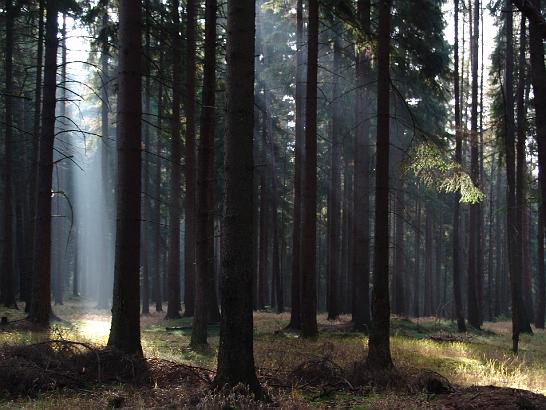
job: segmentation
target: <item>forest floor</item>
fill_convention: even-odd
[[[236,392],[214,393],[207,388],[214,373],[219,334],[218,326],[209,326],[209,347],[198,351],[190,349],[191,319],[165,321],[161,312],[142,317],[142,343],[147,362],[142,363],[109,355],[102,349],[107,341],[110,325],[109,311],[94,309],[92,302],[70,299],[62,306],[54,307],[54,312],[64,320],[54,325],[47,331],[39,331],[26,325],[23,312],[0,308],[0,316],[7,316],[13,324],[0,327],[0,408],[54,409],[147,408],[264,408],[459,409],[546,409],[546,332],[536,329],[534,335],[522,335],[519,356],[511,355],[511,324],[507,321],[484,323],[483,330],[458,334],[454,323],[434,318],[408,319],[394,318],[392,322],[392,355],[401,377],[387,388],[354,382],[359,363],[366,357],[367,335],[351,331],[349,317],[342,316],[337,322],[327,321],[324,315],[319,316],[320,336],[315,340],[306,340],[285,329],[290,315],[265,312],[255,313],[255,357],[260,379],[273,402],[261,405]],[[76,357],[68,364],[67,356]],[[169,326],[180,330],[165,330]]]

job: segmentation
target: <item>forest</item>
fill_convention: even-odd
[[[109,409],[114,408],[251,409],[546,409],[545,253],[546,199],[546,1],[531,0],[0,0],[0,405],[0,409]]]

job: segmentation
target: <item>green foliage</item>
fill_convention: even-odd
[[[473,182],[469,174],[464,170],[462,166],[454,161],[449,159],[441,149],[436,145],[429,143],[423,143],[414,148],[403,167],[405,172],[411,172],[429,189],[433,189],[439,192],[452,193],[460,193],[460,202],[474,204],[484,201],[485,195]]]

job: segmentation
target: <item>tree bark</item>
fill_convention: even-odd
[[[375,245],[372,302],[372,315],[367,362],[368,367],[375,371],[385,371],[394,368],[391,357],[389,336],[390,330],[389,273],[389,171],[390,119],[390,62],[391,0],[384,0],[379,5],[379,17],[377,63],[378,78],[377,85],[377,143],[375,213]]]
[[[231,387],[241,384],[247,385],[256,396],[261,396],[262,392],[255,371],[253,353],[253,328],[252,307],[253,225],[254,194],[253,174],[254,170],[253,151],[253,134],[255,15],[255,2],[250,0],[228,0],[227,6],[226,97],[226,134],[224,146],[225,155],[224,160],[225,189],[224,216],[222,243],[221,309],[222,313],[217,373],[214,384],[220,387],[227,385]]]
[[[200,2],[195,0],[189,0],[186,5],[187,14],[186,33],[186,98],[185,103],[186,125],[185,158],[185,171],[186,187],[185,200],[184,271],[184,317],[190,317],[194,315],[195,293],[196,255],[196,172],[195,154],[196,150],[195,143],[196,67],[196,45],[197,7]],[[214,120],[214,114],[211,119],[213,126]],[[204,110],[208,109],[204,102]],[[214,32],[214,41],[216,36]]]
[[[5,5],[6,21],[5,28],[6,32],[5,45],[5,65],[4,69],[5,81],[4,124],[5,130],[4,141],[4,233],[2,283],[0,295],[0,301],[8,308],[17,308],[15,297],[14,278],[15,274],[14,267],[14,229],[14,211],[12,199],[13,193],[12,179],[13,157],[13,107],[12,94],[14,93],[13,86],[13,52],[14,6],[11,0],[7,0]]]
[[[545,300],[546,288],[544,256],[544,211],[543,206],[539,206],[538,216],[539,220],[537,232],[537,302],[535,316],[535,326],[540,329],[544,329],[545,315],[546,306]]]
[[[295,105],[296,103],[295,146],[294,188],[293,230],[292,235],[292,256],[291,297],[291,312],[290,321],[288,328],[300,331],[301,327],[301,239],[302,225],[301,227],[302,213],[302,183],[303,173],[302,166],[304,159],[304,142],[305,135],[304,126],[305,118],[304,114],[305,108],[305,71],[304,67],[305,63],[304,42],[303,0],[297,0],[296,11],[296,80]]]
[[[459,332],[465,332],[466,330],[462,300],[461,289],[461,245],[460,237],[461,233],[460,224],[460,193],[456,192],[454,202],[453,242],[453,287],[455,306],[455,315]],[[454,59],[454,84],[455,106],[455,129],[456,137],[455,160],[458,165],[462,166],[462,130],[460,106],[461,106],[460,97],[459,66],[459,45],[458,38],[459,16],[459,0],[455,0],[455,18],[454,16],[455,26]]]
[[[55,135],[56,79],[58,39],[58,22],[57,18],[58,10],[56,0],[49,0],[46,7],[45,46],[44,79],[41,131],[38,156],[38,166],[36,212],[34,243],[34,249],[35,255],[33,268],[32,291],[32,298],[29,316],[30,320],[43,325],[48,325],[52,313],[51,307],[51,201],[53,158],[53,148]]]
[[[117,132],[118,164],[116,249],[111,331],[107,345],[129,354],[142,356],[142,349],[140,341],[140,311],[139,278],[140,228],[141,210],[140,206],[141,192],[141,118],[142,114],[141,97],[141,4],[134,0],[120,0],[119,9],[119,54],[118,77],[119,90],[118,97]]]
[[[162,304],[161,279],[161,256],[162,252],[161,237],[161,175],[162,163],[161,159],[162,155],[162,129],[163,123],[162,118],[164,114],[163,109],[163,86],[161,83],[159,86],[157,101],[157,120],[155,165],[153,179],[155,203],[153,211],[153,234],[152,232],[154,246],[153,259],[152,297],[155,303],[156,312],[163,312]],[[159,67],[162,67],[163,57],[163,53],[160,51]]]
[[[200,125],[201,135],[199,142],[198,159],[199,166],[197,176],[198,180],[197,189],[197,222],[196,226],[197,242],[197,269],[195,279],[195,304],[191,343],[195,346],[207,344],[207,327],[209,320],[209,307],[211,303],[210,292],[216,292],[210,285],[214,275],[214,221],[213,196],[214,168],[215,93],[216,87],[216,56],[215,52],[216,32],[216,20],[217,4],[216,0],[206,0],[205,45],[205,60],[202,96],[203,106]]]
[[[331,135],[331,156],[329,192],[328,219],[327,233],[328,237],[328,298],[327,302],[328,320],[336,320],[339,314],[338,297],[338,289],[340,265],[340,227],[341,205],[341,178],[340,169],[341,157],[340,124],[341,120],[340,115],[340,108],[339,73],[341,62],[341,48],[339,34],[340,22],[334,22],[333,37],[333,68],[332,72],[333,78],[333,91],[331,108],[332,114],[330,127]]]
[[[181,52],[180,22],[179,9],[179,0],[171,0],[172,24],[172,56],[173,60],[172,73],[173,84],[171,130],[170,163],[171,161],[170,178],[169,231],[168,270],[168,305],[166,319],[173,319],[180,318],[180,241],[181,181],[181,139],[180,128],[181,117],[180,113],[181,91],[181,67],[182,63]]]

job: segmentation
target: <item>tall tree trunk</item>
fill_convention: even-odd
[[[214,234],[214,211],[213,207],[214,159],[215,102],[216,78],[216,57],[215,53],[217,0],[206,0],[205,63],[202,96],[203,106],[200,125],[201,135],[199,142],[197,208],[198,212],[196,228],[197,240],[197,269],[195,279],[195,304],[191,343],[195,346],[207,344],[207,327],[209,320],[209,309],[211,304],[210,291],[215,292],[209,284],[213,283],[214,269]]]
[[[171,136],[170,158],[171,162],[170,177],[169,232],[168,271],[168,305],[166,319],[180,318],[180,241],[181,181],[181,139],[180,128],[181,117],[180,113],[181,93],[181,67],[182,63],[181,52],[180,20],[179,11],[179,0],[171,0],[172,24],[172,56],[173,60],[172,71],[173,90],[172,103]],[[191,240],[193,238],[185,238]]]
[[[140,337],[139,255],[140,251],[141,143],[141,118],[142,114],[141,97],[141,5],[133,0],[120,0],[119,9],[119,51],[118,79],[119,89],[118,98],[117,131],[118,165],[116,247],[111,331],[107,345],[129,354],[142,356]]]
[[[13,51],[14,7],[11,0],[7,0],[5,6],[6,20],[5,31],[6,29],[5,48],[5,65],[4,69],[5,79],[4,125],[5,129],[4,142],[4,231],[2,280],[0,292],[0,301],[7,307],[16,307],[14,280],[15,275],[14,266],[14,233],[13,229],[14,225],[14,208],[12,202],[13,189],[12,182],[13,154],[13,107],[12,96],[14,92],[13,87]]]
[[[222,243],[222,257],[221,298],[222,314],[217,374],[214,382],[216,386],[235,386],[240,383],[248,386],[257,396],[261,396],[261,389],[255,373],[253,350],[252,287],[253,245],[253,191],[254,187],[253,180],[254,165],[253,156],[253,135],[255,12],[255,2],[250,0],[228,0],[227,6],[226,97],[226,127],[224,167],[225,187],[224,217]]]
[[[317,228],[316,223],[317,193],[317,88],[318,54],[319,8],[319,0],[309,0],[308,5],[309,14],[308,29],[308,43],[306,102],[305,153],[302,223],[302,243],[301,262],[302,286],[301,290],[302,300],[302,335],[307,338],[314,337],[318,334],[316,315],[317,305],[317,272],[316,249],[317,242],[316,235]]]
[[[414,317],[420,317],[420,266],[421,244],[421,200],[418,196],[416,206],[416,213],[415,234],[414,255],[415,253],[414,280],[414,290],[413,309],[413,313]]]
[[[39,143],[41,134],[41,116],[42,94],[42,76],[44,40],[44,20],[45,8],[43,0],[39,0],[38,23],[38,32],[36,62],[36,73],[34,97],[34,111],[32,141],[32,156],[30,160],[31,164],[31,182],[30,195],[31,219],[29,237],[29,253],[30,257],[27,264],[26,278],[28,282],[27,286],[31,290],[26,292],[25,303],[25,311],[30,313],[30,307],[32,298],[32,282],[34,275],[35,258],[37,254],[34,248],[35,240],[37,209],[36,210],[37,202],[38,180]]]
[[[545,303],[546,284],[545,275],[544,252],[544,210],[542,206],[539,206],[538,215],[539,220],[537,232],[537,297],[536,295],[537,302],[535,316],[535,326],[540,329],[544,329],[546,304]]]
[[[258,308],[262,309],[266,307],[269,292],[268,291],[268,266],[269,244],[268,240],[269,236],[269,192],[266,181],[265,173],[262,169],[260,176],[260,206],[259,237],[259,257],[258,286]],[[263,159],[263,151],[261,156]]]
[[[144,151],[143,155],[142,172],[143,195],[142,199],[141,246],[142,276],[142,314],[147,316],[150,312],[150,269],[151,265],[149,248],[150,246],[150,207],[149,199],[150,195],[150,156],[151,152],[150,135],[150,125],[144,122],[143,127]],[[151,114],[151,65],[147,62],[144,84],[144,114],[150,118]],[[145,56],[151,59],[151,47],[150,43],[151,39],[150,32],[150,4],[149,0],[145,0]]]
[[[424,316],[430,316],[434,314],[433,303],[433,291],[434,291],[432,282],[433,270],[433,229],[434,211],[432,205],[427,204],[425,212],[425,264],[424,287]]]
[[[328,298],[327,302],[328,320],[336,320],[339,314],[338,297],[339,270],[341,265],[339,260],[340,252],[341,181],[340,169],[341,157],[340,124],[341,120],[340,115],[340,107],[339,72],[341,63],[340,26],[340,22],[334,22],[333,38],[333,92],[331,105],[332,115],[330,127],[331,135],[331,156],[329,194],[327,235],[328,235]]]
[[[455,306],[455,315],[457,322],[458,331],[462,333],[466,331],[461,292],[461,244],[460,237],[461,233],[460,224],[460,193],[456,193],[454,201],[453,243],[453,287]],[[455,118],[455,128],[456,138],[455,159],[456,163],[462,166],[462,130],[460,106],[461,105],[460,98],[459,65],[459,45],[458,38],[459,16],[459,0],[455,0],[455,18],[454,69]]]
[[[34,245],[35,258],[33,268],[32,291],[32,298],[29,319],[37,323],[44,325],[48,324],[52,313],[51,307],[51,201],[53,158],[53,149],[55,134],[56,80],[58,35],[58,23],[57,16],[58,10],[56,0],[49,0],[46,9],[47,16],[45,31],[45,54],[44,77],[41,134],[39,146],[38,161],[37,194]]]
[[[481,282],[479,277],[482,273],[479,269],[479,240],[480,234],[479,230],[480,208],[480,204],[471,204],[469,211],[469,237],[468,260],[468,280],[467,284],[468,288],[467,296],[468,308],[468,321],[471,326],[475,328],[480,328],[481,324],[480,299],[480,286]],[[478,62],[479,17],[480,5],[479,0],[474,0],[472,18],[473,16],[473,27],[471,39],[471,127],[470,135],[471,153],[471,177],[474,184],[479,186],[479,158],[478,135]]]
[[[111,195],[109,184],[109,171],[111,155],[109,136],[110,132],[109,121],[109,66],[109,50],[107,30],[109,20],[108,13],[108,7],[105,2],[102,20],[102,29],[101,64],[101,128],[102,140],[100,144],[101,172],[102,177],[103,205],[108,211],[110,205],[114,205],[108,201]],[[101,251],[104,256],[100,264],[101,270],[98,274],[98,298],[97,309],[107,309],[109,297],[108,286],[108,282],[111,276],[109,275],[111,266],[106,265],[110,258],[106,257],[110,251],[109,233],[108,229],[110,225],[109,221],[100,225],[99,229],[101,240]],[[111,215],[109,211],[107,218]]]
[[[195,0],[188,0],[186,7],[187,12],[186,35],[186,98],[185,103],[186,125],[185,158],[185,171],[186,187],[185,200],[184,271],[184,317],[190,317],[194,315],[195,291],[196,253],[196,194],[195,133],[196,75],[196,41],[197,7],[200,2]],[[214,125],[214,114],[210,119]],[[204,105],[204,111],[208,107]]]
[[[372,303],[372,318],[367,363],[370,369],[377,371],[384,371],[393,368],[391,356],[389,335],[390,331],[389,274],[389,171],[390,119],[390,62],[391,0],[384,0],[379,5],[379,17],[377,63],[378,78],[377,85],[377,141],[375,215],[375,246]]]
[[[162,252],[161,237],[161,173],[162,163],[161,159],[162,155],[162,129],[163,123],[162,119],[163,115],[163,87],[160,83],[159,87],[157,101],[157,120],[155,165],[153,179],[155,205],[153,211],[153,247],[152,270],[153,274],[152,283],[152,298],[155,303],[156,312],[163,312],[162,304],[161,279],[161,256]],[[161,53],[159,66],[162,67],[163,54]]]
[[[295,145],[294,190],[293,227],[292,238],[291,312],[290,321],[288,328],[297,330],[301,329],[301,247],[302,192],[302,179],[303,175],[302,164],[304,160],[304,124],[305,118],[304,114],[305,100],[305,75],[304,64],[305,60],[304,43],[303,0],[297,0],[296,13],[296,93],[295,97],[296,111],[296,121],[295,130],[296,136]]]
[[[405,236],[404,216],[405,208],[405,188],[403,180],[398,179],[398,186],[395,193],[395,213],[394,256],[393,289],[394,291],[392,296],[393,300],[393,313],[400,315],[406,315],[406,304],[404,280],[406,271],[405,266],[405,256],[404,252]]]
[[[513,351],[518,352],[519,335],[521,331],[520,315],[521,305],[521,251],[519,218],[517,214],[516,191],[515,155],[514,120],[513,75],[513,17],[511,12],[505,14],[505,32],[506,44],[505,67],[505,85],[504,96],[506,132],[505,141],[505,151],[507,179],[508,188],[507,193],[507,224],[508,244],[509,266],[512,302],[512,331]],[[506,10],[512,10],[512,0],[506,0]]]

